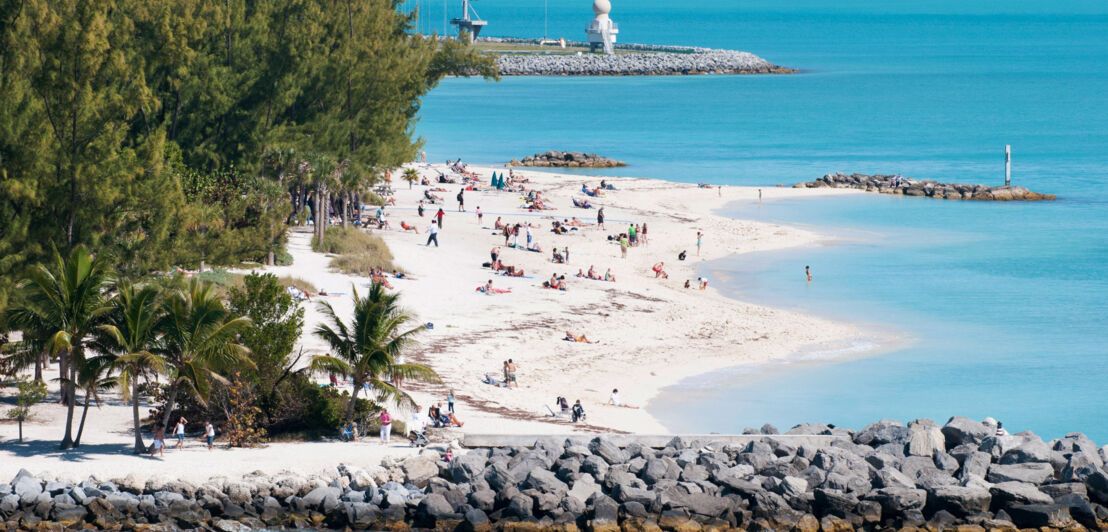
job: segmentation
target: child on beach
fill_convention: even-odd
[[[808,283],[809,282],[813,281],[809,266],[805,265],[805,272],[807,279]]]
[[[150,448],[150,455],[153,456],[156,454],[160,456],[164,457],[164,430],[160,428],[155,431],[154,439]]]

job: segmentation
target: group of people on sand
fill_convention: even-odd
[[[603,276],[599,275],[595,269],[591,264],[588,272],[583,272],[580,268],[575,277],[604,281],[614,282],[616,281],[615,277],[611,272],[610,268],[607,269]]]
[[[566,291],[567,287],[565,275],[559,276],[554,272],[550,280],[543,282],[543,288],[554,289],[562,291]]]
[[[561,416],[569,416],[574,424],[585,419],[585,412],[580,400],[581,399],[577,399],[572,407],[568,403],[567,398],[560,396],[556,398],[556,405],[558,406]]]
[[[153,442],[148,448],[148,453],[152,456],[156,455],[160,457],[164,456],[165,442],[165,429],[159,426],[155,429]],[[184,449],[184,444],[186,437],[186,427],[189,422],[184,416],[180,416],[174,427],[173,431],[177,441],[175,449],[180,450]],[[204,426],[204,432],[202,437],[206,444],[207,449],[210,451],[214,448],[214,441],[216,434],[215,426],[209,421],[205,421]]]

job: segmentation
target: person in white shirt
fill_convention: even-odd
[[[420,406],[416,405],[411,417],[410,425],[411,425],[410,429],[419,433],[423,432],[426,426],[428,418],[427,416],[423,414]]]
[[[213,424],[209,421],[207,421],[205,427],[205,435],[208,449],[210,452],[213,448],[213,444],[215,435],[215,430]]]
[[[434,241],[435,246],[439,248],[439,244],[437,238],[439,227],[433,220],[427,231],[428,235],[428,239],[426,245],[427,247]]]
[[[610,395],[608,403],[617,406],[624,406],[622,402],[620,401],[618,389],[613,389]]]
[[[175,428],[175,433],[177,441],[176,449],[182,449],[185,437],[185,432],[187,423],[187,419],[181,416],[178,423]]]

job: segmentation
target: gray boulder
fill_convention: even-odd
[[[470,483],[481,477],[487,463],[487,455],[479,452],[470,451],[454,458],[450,464],[451,474],[454,482],[463,482]]]
[[[439,473],[439,468],[437,462],[422,456],[414,456],[405,460],[401,463],[401,467],[408,482],[415,485],[420,488],[425,487],[431,478],[436,477]]]
[[[517,484],[517,480],[508,470],[503,464],[495,463],[486,469],[484,475],[484,479],[493,490],[500,491],[509,486],[513,486]]]
[[[533,469],[524,483],[524,487],[536,489],[542,492],[555,494],[560,498],[568,491],[569,487],[555,476],[556,475],[548,470],[540,469]]]
[[[491,512],[495,509],[496,503],[496,492],[489,490],[477,490],[470,494],[468,500],[472,506],[485,512]]]
[[[993,485],[989,490],[993,498],[993,506],[1000,508],[1012,505],[1027,504],[1049,504],[1054,502],[1050,496],[1037,489],[1035,485],[1019,482],[1004,482]]]
[[[1083,482],[1091,475],[1097,473],[1100,469],[1095,459],[1087,453],[1083,452],[1076,452],[1071,454],[1061,472],[1060,478],[1064,481],[1069,482]]]
[[[530,497],[520,494],[512,497],[505,511],[505,515],[513,516],[522,519],[533,517],[533,512],[534,502]]]
[[[787,499],[802,497],[807,490],[808,484],[806,480],[798,477],[785,476],[778,485],[777,492]]]
[[[909,478],[899,471],[891,467],[885,467],[876,473],[873,483],[876,488],[916,488],[915,480]]]
[[[989,454],[975,450],[972,454],[966,457],[958,474],[958,478],[963,481],[967,481],[971,478],[978,478],[983,479],[987,476],[991,463],[991,458]]]
[[[1068,508],[1072,517],[1087,528],[1094,530],[1100,528],[1095,510],[1088,500],[1084,497],[1074,493],[1055,498],[1054,503]],[[1103,512],[1108,514],[1108,511]]]
[[[1005,509],[1015,525],[1021,528],[1039,528],[1044,527],[1063,528],[1072,523],[1073,520],[1068,507],[1057,504],[1030,504],[1013,506]]]
[[[1038,437],[1021,440],[1016,446],[1005,450],[999,461],[1002,464],[1018,464],[1038,462],[1051,462],[1051,448]]]
[[[857,497],[852,494],[842,492],[842,491],[817,488],[814,492],[814,500],[816,508],[822,513],[826,514],[829,513],[836,515],[842,516],[849,512],[853,512],[859,501]]]
[[[945,437],[941,430],[932,420],[926,419],[918,419],[908,424],[909,436],[906,451],[909,456],[921,456],[930,457],[939,452],[946,452],[946,446]]]
[[[882,507],[883,513],[890,516],[901,515],[905,512],[912,510],[921,510],[925,505],[927,498],[927,493],[922,489],[892,487],[875,490],[866,495],[866,499],[878,502]]]
[[[1009,464],[993,464],[989,469],[986,479],[992,483],[997,483],[1013,481],[1035,484],[1042,484],[1054,477],[1054,471],[1050,463],[1039,463]]]
[[[443,519],[455,517],[452,506],[442,495],[434,494],[429,494],[420,501],[417,507],[417,514],[432,522]]]
[[[947,448],[952,448],[962,444],[979,444],[987,437],[993,434],[993,430],[981,423],[964,417],[956,416],[951,418],[940,430],[946,439]]]
[[[929,493],[927,506],[935,510],[945,510],[956,516],[966,516],[980,513],[989,510],[992,495],[986,489],[957,486],[939,487]]]
[[[590,442],[588,448],[593,454],[601,457],[610,465],[626,463],[629,459],[628,454],[606,438],[602,437],[597,437]]]
[[[591,475],[598,480],[603,481],[607,475],[609,468],[608,462],[604,459],[596,455],[592,455],[585,458],[582,462],[580,469],[581,473],[586,473]]]
[[[303,497],[301,502],[308,508],[315,509],[324,513],[330,513],[341,506],[342,489],[331,487],[321,487],[313,490]]]

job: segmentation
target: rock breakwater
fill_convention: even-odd
[[[506,76],[544,75],[549,76],[627,76],[660,75],[727,74],[769,74],[796,73],[794,69],[779,66],[748,52],[693,47],[667,47],[629,44],[617,46],[617,53],[613,55],[594,54],[522,53],[501,53],[497,59],[500,74]],[[515,39],[499,41],[528,43],[533,41]],[[567,43],[571,45],[587,45],[587,43]]]
[[[627,166],[625,162],[615,160],[599,156],[594,153],[550,151],[529,156],[520,160],[515,158],[506,165],[509,166],[536,167],[603,168],[622,167]]]
[[[212,479],[199,485],[175,480],[90,480],[74,484],[38,478],[22,470],[9,484],[0,484],[0,514],[10,530],[93,527],[107,530],[197,528],[233,531],[267,527],[490,531],[745,530],[844,531],[857,530],[950,530],[969,531],[1035,529],[1108,530],[1108,475],[1104,471],[1107,451],[1077,432],[1047,442],[1028,432],[997,438],[994,427],[957,416],[941,427],[930,420],[875,422],[858,432],[819,424],[800,424],[783,436],[767,425],[744,444],[675,438],[661,449],[601,436],[583,443],[579,438],[539,438],[533,445],[472,449],[447,463],[433,450],[363,469],[344,465],[310,476],[287,474]],[[820,444],[800,435],[825,435]]]
[[[974,185],[955,183],[944,183],[931,180],[919,180],[908,178],[899,178],[894,175],[870,175],[854,173],[849,175],[840,172],[833,174],[827,174],[817,180],[795,184],[792,188],[849,188],[881,193],[947,199],[957,199],[991,201],[1031,201],[1056,200],[1056,195],[1033,192],[1025,188],[1016,186],[991,187],[984,185]]]

